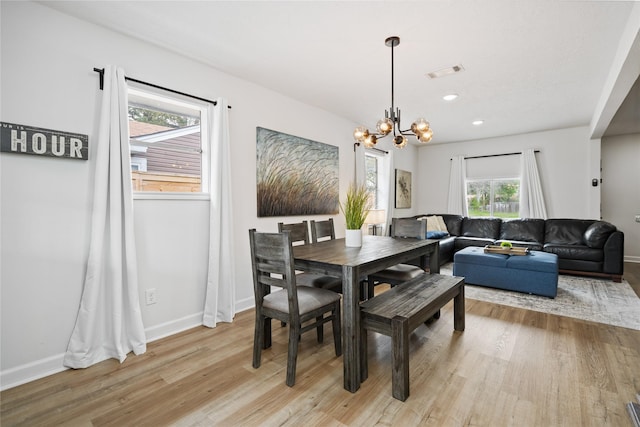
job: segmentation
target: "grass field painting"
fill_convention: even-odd
[[[339,213],[339,162],[338,147],[258,127],[257,132],[257,210],[258,217],[334,214]]]

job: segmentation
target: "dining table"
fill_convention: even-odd
[[[439,273],[439,245],[437,240],[365,235],[361,247],[347,247],[344,238],[328,240],[306,245],[294,246],[293,250],[295,269],[299,270],[342,277],[342,324],[344,388],[353,393],[360,388],[362,375],[360,363],[360,321],[361,281],[366,280],[367,276],[397,264],[406,263],[417,259],[421,268],[428,270],[432,274]]]

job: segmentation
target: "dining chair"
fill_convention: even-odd
[[[329,290],[305,286],[299,288],[296,281],[291,233],[287,231],[279,233],[259,233],[254,229],[249,230],[256,313],[253,352],[253,365],[256,369],[260,367],[262,350],[271,347],[271,318],[287,323],[289,328],[286,384],[291,387],[295,384],[295,379],[299,340],[303,333],[313,329],[317,330],[317,340],[320,344],[323,340],[323,324],[332,321],[333,336],[336,356],[342,355],[341,332],[340,295]],[[272,287],[281,288],[283,291],[270,293]]]
[[[375,285],[382,283],[388,283],[393,287],[416,277],[424,273],[423,269],[417,266],[408,264],[398,264],[368,276],[368,287],[367,298],[373,297]],[[413,218],[392,218],[391,231],[391,237],[402,238],[413,238],[422,240],[426,238],[426,220],[417,220]]]
[[[308,286],[318,288],[328,289],[337,292],[342,292],[342,279],[339,277],[330,276],[307,272],[298,272],[296,279],[298,286]],[[308,221],[305,220],[299,223],[284,224],[283,222],[278,223],[278,232],[290,231],[293,245],[305,245],[310,243]]]
[[[311,232],[311,239],[312,243],[317,243],[318,241],[331,240],[335,239],[335,230],[334,226],[333,217],[323,221],[310,220]]]

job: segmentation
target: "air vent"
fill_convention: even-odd
[[[431,79],[433,79],[450,75],[463,71],[464,71],[464,67],[460,64],[454,66],[445,68],[427,73],[427,76]]]

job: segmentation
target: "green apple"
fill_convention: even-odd
[[[506,248],[510,248],[512,247],[512,243],[507,241],[504,241],[503,243],[502,241],[500,246]]]

